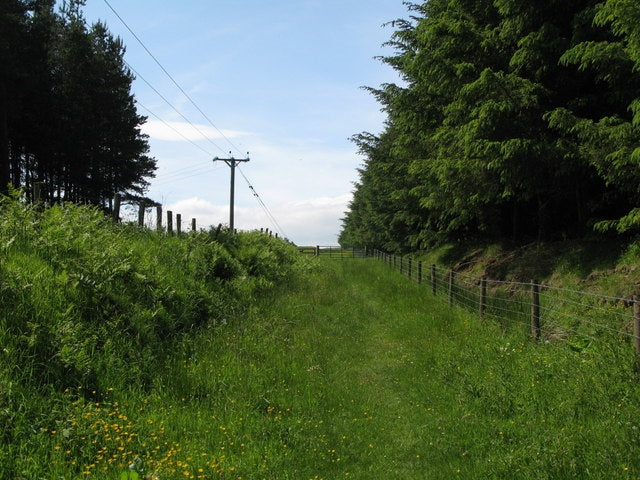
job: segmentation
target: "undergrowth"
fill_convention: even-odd
[[[493,480],[636,479],[640,474],[640,391],[630,339],[596,339],[590,348],[572,349],[553,342],[531,342],[526,327],[514,322],[503,324],[448,306],[445,295],[433,296],[427,286],[411,282],[374,259],[318,259],[299,257],[294,247],[257,233],[230,234],[212,231],[176,238],[106,221],[99,212],[83,207],[54,207],[40,212],[13,200],[3,200],[0,224],[0,478],[172,480],[181,479],[361,479],[489,479]]]
[[[38,209],[15,198],[3,198],[0,205],[0,478],[33,478],[26,460],[38,457],[40,431],[52,431],[69,414],[70,402],[101,402],[113,391],[132,390],[148,392],[164,365],[186,341],[198,332],[226,322],[246,309],[261,294],[290,279],[300,260],[294,247],[258,232],[242,232],[236,235],[223,231],[203,231],[173,238],[129,225],[115,225],[96,208],[70,205]],[[85,444],[77,448],[91,449]]]

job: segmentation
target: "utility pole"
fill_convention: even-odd
[[[231,158],[223,159],[216,157],[213,158],[213,161],[223,161],[229,166],[231,170],[230,189],[230,206],[229,227],[232,233],[234,230],[234,198],[235,176],[235,168],[239,162],[247,162],[250,160],[247,153],[247,158],[243,159],[236,159],[231,156],[231,152],[229,152]]]

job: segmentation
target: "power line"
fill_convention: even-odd
[[[130,27],[111,5],[108,0],[104,0],[105,3],[133,36],[143,48],[160,68],[180,91],[210,124],[228,143],[240,153],[240,149],[221,131],[187,93],[177,82],[169,72],[165,68]]]
[[[258,201],[270,220],[271,220],[282,236],[284,238],[286,238],[286,234],[284,232],[282,228],[278,223],[274,216],[271,213],[268,208],[259,195],[255,189],[251,184],[249,180],[240,167],[238,167],[240,173],[246,182],[249,188],[252,192],[254,196]]]
[[[197,167],[191,170],[187,169],[175,171],[175,173],[160,176],[160,181],[154,183],[155,186],[159,186],[174,183],[190,178],[197,176],[200,176],[206,173],[210,173],[212,170],[209,163],[206,167],[204,166]],[[213,171],[220,169],[218,168],[214,168]]]
[[[192,127],[206,140],[219,150],[223,152],[225,151],[222,148],[214,142],[194,124],[181,112],[164,96],[148,81],[128,63],[124,61],[128,68],[133,71],[135,75],[145,82],[157,95],[179,115]],[[184,138],[193,143],[185,136],[172,127],[171,128]],[[156,115],[154,114],[155,117],[162,121],[169,127],[168,123],[161,119]],[[144,108],[149,111],[146,107],[142,107]],[[211,157],[211,154],[207,152],[208,153]]]
[[[190,139],[170,124],[164,120],[136,99],[136,103],[139,105],[150,114],[165,125],[194,146],[202,151],[209,156],[211,156],[211,153]]]
[[[232,142],[213,122],[209,117],[195,102],[191,97],[178,83],[133,30],[108,1],[108,0],[103,1],[108,7],[160,68],[184,96],[221,136],[239,153],[241,153],[239,147]],[[207,136],[183,114],[175,107],[152,85],[129,64],[125,60],[125,64],[140,78],[161,98],[204,138],[217,148],[224,152],[224,150]],[[253,187],[244,173],[239,169],[249,188],[267,215],[272,221],[283,237],[285,236],[284,232],[264,202]],[[193,142],[188,138],[152,112],[147,108],[142,106],[155,117],[188,141],[203,151],[211,156],[207,151]]]

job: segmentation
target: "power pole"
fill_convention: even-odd
[[[229,157],[231,158],[223,159],[217,157],[213,158],[213,161],[223,161],[229,166],[231,170],[230,189],[230,208],[229,227],[232,233],[234,230],[234,198],[235,176],[235,168],[239,162],[247,162],[250,160],[248,156],[244,159],[236,159],[231,156]]]

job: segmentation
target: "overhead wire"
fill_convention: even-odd
[[[163,174],[159,182],[155,182],[155,185],[158,186],[166,185],[178,182],[186,179],[195,177],[212,171],[210,167],[199,167],[193,170],[189,171],[182,172],[167,176]],[[222,167],[214,168],[213,171],[217,170]]]
[[[180,136],[200,150],[209,156],[211,156],[211,153],[196,143],[170,124],[163,119],[148,108],[136,99],[136,104],[139,105],[151,115],[161,122]]]
[[[195,130],[205,139],[215,147],[226,154],[224,149],[217,144],[199,128],[193,123],[181,112],[163,95],[148,81],[128,63],[125,60],[125,63],[129,69],[133,71],[135,75],[150,87],[159,97],[179,115]],[[177,132],[184,138],[193,143],[183,134],[177,131],[177,129],[170,127],[173,130]],[[164,123],[168,126],[170,125],[164,120],[160,119]],[[210,152],[205,151],[208,155],[212,156]],[[157,118],[160,118],[156,115],[153,115]]]
[[[210,164],[208,160],[206,163],[201,161],[199,165],[193,165],[175,170],[162,175],[162,179],[154,184],[158,186],[193,177],[194,176],[206,171],[210,171]],[[211,152],[205,149],[178,130],[136,99],[136,103],[150,114],[187,141],[203,152],[210,158],[212,156]]]
[[[240,153],[240,149],[219,129],[199,106],[195,102],[191,97],[178,83],[153,54],[150,50],[113,7],[108,0],[104,0],[105,3],[109,8],[123,24],[164,73],[198,111],[220,134],[228,143]]]
[[[255,198],[256,198],[268,217],[284,238],[286,238],[286,234],[284,232],[282,228],[277,221],[259,195],[247,177],[238,165],[238,169],[241,175],[247,183],[248,187],[252,192]]]
[[[207,121],[238,153],[242,155],[240,148],[231,141],[213,122],[210,118],[195,102],[191,97],[178,83],[174,78],[154,55],[140,38],[107,0],[102,0],[142,47],[158,66],[185,97]],[[145,83],[164,101],[203,137],[218,149],[226,154],[225,150],[214,142],[205,134],[183,114],[163,95],[148,81],[128,63],[124,62],[130,70]],[[283,230],[262,199],[244,173],[239,169],[249,188],[270,220],[279,231],[282,236],[286,237]],[[157,118],[174,131],[201,150],[211,156],[212,155],[187,137],[147,108],[142,106],[148,111],[156,118]]]

